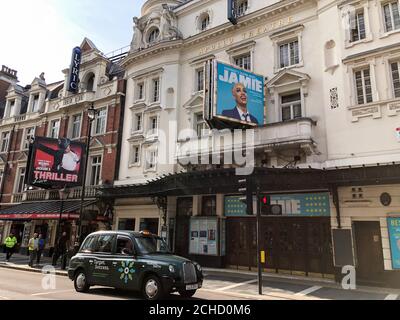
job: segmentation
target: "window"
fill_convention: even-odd
[[[90,185],[94,186],[100,184],[101,176],[101,169],[102,157],[100,156],[93,156],[92,158],[91,156],[90,171]]]
[[[134,247],[131,239],[122,236],[118,236],[117,239],[117,246],[116,253],[119,254],[130,256],[132,256],[134,253]]]
[[[282,43],[279,47],[279,62],[280,68],[289,67],[287,66],[298,64],[299,62],[299,49],[298,40],[296,40],[283,44]]]
[[[34,137],[35,132],[35,128],[33,127],[29,127],[31,128],[26,128],[23,136],[23,140],[21,144],[23,149],[29,149],[29,145],[32,140]]]
[[[24,191],[25,181],[25,168],[19,168],[19,171],[17,177],[17,182],[16,186],[15,193],[22,193]]]
[[[246,0],[242,0],[244,1],[240,1],[237,6],[237,15],[238,17],[243,16],[246,12],[248,8],[248,1]]]
[[[192,216],[193,210],[193,198],[191,197],[187,197],[183,198],[178,198],[177,201],[177,209],[176,213],[177,217],[185,216],[188,217]]]
[[[33,97],[32,108],[32,112],[37,112],[39,109],[39,95],[34,95]]]
[[[350,19],[351,33],[350,42],[355,42],[360,40],[365,39],[366,35],[365,24],[364,15],[364,11],[360,11],[362,12],[357,12],[353,15],[351,15]]]
[[[52,120],[50,123],[50,138],[58,138],[59,134],[60,124],[60,120],[58,119],[56,120]]]
[[[214,196],[203,196],[202,199],[202,216],[215,216],[216,214],[216,197]]]
[[[245,69],[246,70],[251,70],[251,55],[252,54],[248,53],[247,54],[239,56],[234,58],[234,64],[241,68]]]
[[[86,239],[82,246],[80,250],[80,252],[87,253],[91,253],[95,252],[97,243],[97,236],[93,236],[86,238]]]
[[[81,120],[81,114],[77,114],[72,116],[72,122],[71,137],[72,139],[81,137],[80,136]]]
[[[107,108],[100,108],[102,109],[98,109],[98,113],[94,123],[93,132],[94,135],[103,134],[106,132],[106,124],[107,112]]]
[[[14,114],[15,100],[11,100],[9,104],[9,109],[7,113],[7,117],[13,116]]]
[[[118,230],[129,230],[134,231],[135,229],[135,219],[118,219]]]
[[[357,100],[357,104],[363,104],[373,102],[372,91],[370,73],[370,69],[368,66],[368,68],[361,70],[355,72],[355,80],[356,88]]]
[[[134,123],[134,130],[132,131],[141,131],[142,129],[142,114],[135,114]]]
[[[203,113],[197,113],[194,115],[195,119],[195,128],[197,136],[200,137],[207,134],[208,132],[206,123],[203,117]]]
[[[383,5],[383,11],[385,27],[385,31],[388,32],[399,29],[400,27],[400,21],[399,8],[398,1],[394,1]]]
[[[158,234],[159,219],[157,218],[141,218],[140,220],[139,231],[148,231],[153,234]],[[146,243],[144,243],[148,241],[142,241],[139,243],[142,248],[144,247],[142,246],[147,244]],[[150,250],[151,253],[154,250]]]
[[[151,150],[147,152],[146,163],[146,169],[148,170],[155,169],[156,165],[157,157],[157,151],[153,150]]]
[[[148,38],[148,42],[149,44],[153,43],[158,39],[159,35],[159,30],[156,28],[152,30],[149,34]]]
[[[302,116],[301,107],[301,98],[300,91],[298,91],[298,92],[286,95],[281,96],[281,111],[282,121],[287,121],[293,119],[299,118]]]
[[[150,129],[154,132],[152,133],[156,133],[153,131],[156,131],[158,127],[158,117],[156,116],[152,117],[150,117]]]
[[[199,27],[201,31],[205,31],[208,27],[210,23],[210,18],[208,14],[203,15],[200,19],[200,25]]]
[[[98,236],[97,243],[95,247],[95,252],[107,253],[111,253],[113,248],[115,237],[114,235],[110,234],[104,234],[106,235],[102,235]]]
[[[144,83],[141,83],[137,84],[137,100],[141,100],[144,99]]]
[[[159,101],[160,81],[158,77],[157,79],[153,79],[153,93],[152,102],[157,102]]]
[[[140,146],[136,145],[132,147],[131,154],[131,159],[130,164],[133,165],[138,164],[140,159]]]
[[[391,70],[393,86],[394,91],[394,95],[396,98],[400,98],[400,82],[399,71],[399,67],[400,63],[398,62],[394,62],[392,63],[391,64]]]
[[[1,152],[8,152],[9,141],[10,137],[10,132],[3,132],[1,135]]]
[[[196,91],[202,91],[204,88],[204,69],[202,68],[197,70],[196,71]]]

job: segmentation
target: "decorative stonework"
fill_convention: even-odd
[[[338,91],[337,87],[330,89],[330,103],[331,109],[335,109],[339,107],[338,96]]]
[[[360,118],[365,117],[381,118],[381,107],[378,105],[374,105],[376,106],[368,106],[359,108],[352,110],[352,122],[356,122],[359,121]]]
[[[396,101],[388,104],[388,116],[396,116],[399,111],[400,113],[400,101]]]

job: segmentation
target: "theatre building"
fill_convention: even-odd
[[[97,191],[99,186],[113,183],[117,170],[119,130],[125,87],[123,77],[124,71],[108,57],[101,53],[91,41],[85,38],[80,46],[82,52],[79,77],[79,90],[74,94],[67,91],[69,69],[63,70],[64,80],[55,83],[47,84],[43,73],[33,80],[31,84],[24,87],[14,82],[8,87],[4,113],[0,123],[0,171],[2,175],[1,187],[0,233],[3,239],[12,231],[16,234],[21,247],[21,252],[25,252],[30,237],[36,232],[42,233],[46,240],[46,252],[53,251],[59,220],[61,225],[61,231],[66,231],[73,247],[77,231],[81,201],[81,188],[71,188],[60,194],[60,188],[46,190],[26,185],[25,176],[27,168],[29,143],[36,137],[63,138],[87,143],[89,125],[87,111],[92,105],[97,112],[92,124],[85,192],[82,217],[82,231],[84,235],[99,229],[110,229],[112,212],[110,205],[97,200]],[[71,57],[71,52],[66,52],[67,57]]]
[[[205,80],[204,63],[211,58],[263,76],[265,80],[264,119],[254,131],[250,150],[254,152],[254,170],[251,176],[260,193],[270,196],[271,202],[282,205],[282,215],[261,217],[261,247],[266,253],[265,271],[331,278],[340,281],[342,266],[355,266],[360,284],[396,285],[400,255],[397,246],[400,205],[398,201],[399,175],[399,71],[400,48],[398,42],[399,27],[394,21],[391,2],[380,3],[300,0],[280,1],[238,0],[236,10],[237,24],[228,20],[227,0],[165,1],[167,7],[154,0],[144,2],[140,18],[134,19],[134,35],[129,53],[120,63],[126,70],[127,87],[121,147],[120,171],[113,187],[105,188],[100,196],[107,201],[114,201],[114,228],[152,231],[164,236],[176,253],[193,258],[205,266],[255,269],[257,259],[254,215],[247,215],[245,205],[240,201],[238,164],[230,164],[225,151],[243,145],[249,130],[241,132],[239,141],[224,139],[222,152],[220,134],[210,130],[204,118]],[[220,163],[211,162],[212,156],[219,156]]]

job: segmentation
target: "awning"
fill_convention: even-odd
[[[59,219],[61,206],[61,201],[49,201],[45,202],[32,202],[22,203],[18,205],[10,207],[0,210],[0,220],[21,220],[44,219]],[[63,208],[62,219],[78,219],[81,202],[80,200],[73,200],[71,201],[64,201]],[[85,200],[84,203],[84,208],[97,202],[97,200]]]

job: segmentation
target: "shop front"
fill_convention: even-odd
[[[296,194],[277,194],[271,195],[271,203],[282,205],[282,216],[262,216],[260,220],[261,226],[261,250],[265,251],[266,261],[262,268],[266,271],[327,277],[332,277],[334,273],[332,257],[332,250],[330,228],[330,210],[329,193],[301,193]],[[225,200],[226,232],[227,247],[226,252],[226,267],[251,270],[257,268],[256,216],[246,216],[246,206],[239,201],[239,196],[226,195]]]

